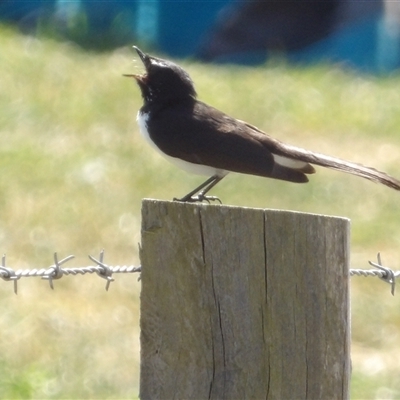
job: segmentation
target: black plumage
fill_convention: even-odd
[[[135,47],[147,71],[142,75],[127,75],[135,78],[141,90],[144,103],[138,114],[138,120],[141,132],[150,142],[157,149],[171,161],[192,172],[211,176],[206,182],[179,200],[184,201],[198,201],[216,199],[204,195],[229,172],[236,172],[300,183],[308,182],[307,175],[315,173],[314,164],[359,176],[382,184],[400,191],[400,181],[382,172],[359,164],[320,154],[282,143],[259,129],[243,121],[231,117],[197,99],[194,85],[189,75],[175,63],[148,55]]]

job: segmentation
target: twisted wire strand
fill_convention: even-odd
[[[49,281],[50,287],[54,290],[53,281],[61,278],[65,275],[82,275],[95,273],[102,278],[107,280],[106,286],[106,290],[108,290],[110,283],[114,281],[113,274],[122,273],[136,273],[141,272],[141,266],[128,265],[116,266],[109,266],[103,262],[104,251],[102,251],[98,260],[90,255],[89,258],[97,264],[92,266],[68,268],[68,267],[61,268],[61,265],[75,257],[71,255],[59,261],[58,262],[57,253],[54,253],[54,264],[47,268],[35,269],[19,269],[15,270],[6,266],[6,258],[3,254],[2,261],[0,268],[0,278],[6,281],[14,281],[14,291],[17,295],[17,282],[20,278],[35,277],[40,277]],[[391,292],[394,296],[396,280],[400,275],[400,271],[395,271],[382,265],[381,257],[378,252],[377,259],[377,263],[369,261],[370,265],[378,269],[349,269],[350,276],[377,277],[391,285]]]
[[[104,251],[101,251],[99,260],[89,255],[89,258],[97,264],[96,266],[79,267],[69,268],[61,268],[61,265],[74,258],[73,254],[59,261],[56,253],[54,253],[54,264],[47,268],[35,269],[19,269],[15,270],[6,266],[6,256],[2,255],[2,262],[0,268],[0,277],[6,281],[13,281],[15,294],[17,294],[17,281],[23,277],[40,277],[43,279],[48,280],[51,288],[54,289],[53,282],[55,280],[60,279],[65,275],[74,275],[91,273],[95,273],[100,277],[106,280],[106,289],[107,291],[111,283],[115,279],[111,276],[115,273],[135,273],[141,271],[141,267],[131,265],[115,266],[109,266],[103,262]]]
[[[369,277],[369,276],[381,278],[385,278],[386,274],[386,272],[381,270],[377,270],[371,269],[372,270],[358,269],[350,269],[350,272],[349,270],[351,276],[360,276]],[[395,278],[399,277],[400,275],[400,271],[393,271],[393,274]]]
[[[63,275],[82,275],[94,273],[101,273],[104,271],[103,267],[97,266],[87,266],[85,267],[61,268]],[[47,276],[54,271],[54,267],[52,266],[47,268],[35,269],[18,269],[14,271],[16,276],[20,277],[42,277]],[[116,273],[131,273],[140,272],[140,267],[132,265],[124,265],[122,266],[108,266],[111,270],[113,274]],[[9,277],[9,273],[0,267],[0,275],[2,279]]]

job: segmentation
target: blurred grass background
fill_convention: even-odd
[[[25,36],[3,27],[0,31],[1,52],[0,59],[0,251],[7,254],[7,264],[14,268],[41,268],[51,266],[53,252],[57,251],[60,259],[72,253],[77,256],[68,266],[90,266],[87,254],[97,256],[105,248],[105,262],[111,265],[139,264],[140,220],[141,198],[148,197],[166,199],[184,195],[204,179],[189,175],[164,161],[140,138],[135,119],[142,99],[134,81],[122,77],[123,73],[142,72],[141,63],[129,48],[100,53],[85,52],[71,44]],[[82,277],[67,277],[54,282],[55,290],[50,290],[48,283],[37,278],[20,280],[18,297],[13,294],[11,282],[0,282],[1,313],[0,318],[0,398],[21,399],[125,399],[138,397],[139,375],[139,305],[140,283],[137,275],[117,275],[108,293],[104,289],[105,281],[92,275]],[[182,61],[193,78],[201,99],[292,144],[366,164],[400,177],[400,75],[382,77],[364,76],[332,66],[292,68],[279,62],[256,68],[204,65]],[[385,264],[397,270],[400,266],[399,193],[364,180],[336,172],[319,169],[308,185],[296,185],[253,177],[232,174],[213,191],[227,204],[266,208],[275,208],[348,217],[352,222],[352,268],[368,268],[367,262],[380,250]],[[352,326],[352,399],[400,399],[400,293],[392,298],[389,285],[372,278],[353,277],[351,290]]]

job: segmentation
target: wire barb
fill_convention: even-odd
[[[111,268],[103,262],[104,253],[103,249],[100,253],[100,260],[95,259],[95,258],[90,255],[88,257],[94,262],[102,268],[102,270],[98,271],[96,271],[99,276],[107,280],[106,287],[106,291],[108,291],[110,284],[115,280],[112,276],[113,272]]]
[[[378,262],[376,263],[369,261],[369,264],[379,269],[385,273],[378,277],[391,285],[391,293],[394,297],[396,281],[396,275],[393,270],[382,265],[381,256],[379,252],[377,255],[377,260]]]
[[[391,286],[391,293],[394,297],[396,281],[396,278],[400,276],[400,271],[396,271],[396,272],[389,268],[382,265],[381,256],[378,252],[377,259],[377,263],[370,261],[368,261],[370,265],[375,267],[378,269],[372,269],[368,270],[362,269],[350,269],[350,275],[352,276],[354,275],[367,277],[370,276],[377,277],[390,284]]]
[[[4,273],[0,275],[3,280],[8,281],[13,281],[14,283],[14,293],[17,294],[17,282],[20,278],[20,276],[16,275],[15,271],[12,268],[6,267],[6,256],[7,255],[3,254],[2,259],[2,264],[0,267],[0,271]]]
[[[54,256],[54,265],[50,266],[47,270],[44,276],[42,276],[42,279],[48,280],[50,286],[54,291],[53,280],[57,279],[61,279],[63,275],[63,270],[61,269],[61,265],[74,258],[75,257],[74,255],[70,255],[66,257],[60,261],[58,261],[57,253],[55,251]]]

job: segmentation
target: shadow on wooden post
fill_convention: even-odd
[[[142,207],[142,229],[141,356],[140,399],[347,399],[349,387],[349,298],[348,293],[349,223],[348,219],[283,211],[148,200],[144,200]]]

